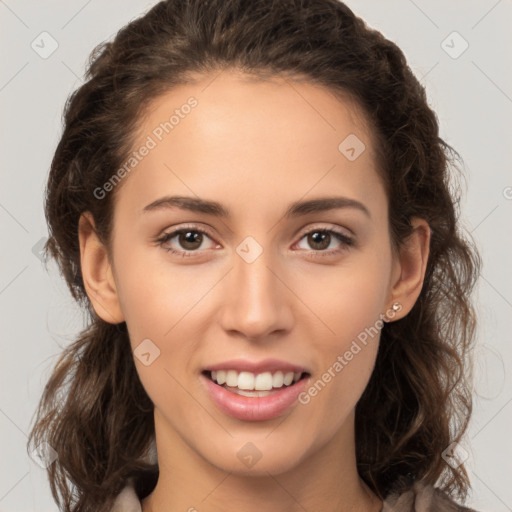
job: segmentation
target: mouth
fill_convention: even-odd
[[[304,371],[300,372],[282,371],[269,371],[257,373],[229,369],[225,370],[203,370],[202,374],[212,382],[218,386],[234,394],[246,397],[251,397],[256,398],[269,396],[294,386],[300,381],[308,379],[310,376],[309,372]]]
[[[218,369],[214,370],[205,370],[201,372],[201,378],[208,396],[221,412],[242,421],[262,421],[275,419],[297,406],[299,396],[307,386],[311,376],[308,372],[300,371],[295,372],[271,371],[256,373],[244,371],[226,370]]]

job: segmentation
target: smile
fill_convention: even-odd
[[[275,418],[283,414],[296,402],[299,395],[305,388],[310,377],[308,372],[288,372],[284,373],[280,371],[255,374],[246,371],[238,372],[234,370],[217,370],[215,371],[202,371],[201,376],[202,380],[205,385],[210,398],[222,412],[240,420],[249,421],[262,421]]]
[[[287,372],[277,371],[273,373],[269,371],[257,374],[247,371],[243,371],[239,372],[235,370],[220,370],[208,372],[210,378],[219,385],[240,390],[246,390],[267,391],[291,385],[299,380],[303,372]]]

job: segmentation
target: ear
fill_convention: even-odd
[[[391,287],[389,308],[392,308],[392,304],[399,303],[401,307],[399,307],[397,312],[393,315],[392,320],[397,320],[407,315],[413,307],[420,294],[423,284],[429,253],[430,240],[431,232],[428,224],[424,219],[416,218],[412,218],[411,223],[413,230],[411,234],[399,249],[399,253],[395,258]]]
[[[112,324],[124,322],[124,316],[121,310],[110,261],[106,247],[100,241],[96,233],[94,220],[91,212],[84,212],[79,219],[79,239],[82,277],[87,294],[97,315],[105,321]]]

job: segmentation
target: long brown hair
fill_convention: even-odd
[[[356,448],[359,474],[380,498],[417,478],[464,498],[470,483],[463,465],[452,467],[443,460],[441,452],[463,435],[472,410],[467,359],[474,338],[475,316],[469,299],[481,262],[470,238],[459,226],[460,183],[457,179],[459,155],[439,137],[437,117],[428,105],[424,88],[413,75],[401,50],[379,32],[371,29],[344,4],[335,0],[168,0],[159,3],[118,32],[113,41],[100,44],[91,55],[84,84],[69,97],[65,107],[64,130],[53,159],[46,190],[45,212],[50,234],[44,253],[56,260],[72,294],[88,313],[88,327],[63,351],[44,390],[27,446],[32,450],[46,441],[59,455],[47,469],[53,496],[63,512],[107,511],[115,496],[130,478],[141,496],[150,493],[157,481],[158,465],[147,458],[154,439],[153,404],[138,379],[125,323],[111,325],[94,314],[81,277],[78,220],[83,211],[92,212],[100,239],[109,248],[115,190],[100,200],[95,193],[126,160],[147,104],[175,85],[190,82],[192,74],[233,68],[260,77],[278,76],[303,77],[336,93],[353,98],[364,112],[377,141],[378,166],[387,188],[392,243],[398,247],[411,232],[411,217],[427,219],[432,232],[429,258],[422,292],[410,313],[403,319],[384,325],[374,373],[356,408]]]

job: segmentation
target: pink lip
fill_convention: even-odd
[[[309,377],[302,378],[294,384],[290,386],[281,388],[279,391],[265,397],[247,397],[235,394],[225,389],[211,380],[207,375],[201,373],[200,377],[203,381],[213,401],[221,411],[240,420],[251,421],[262,421],[272,419],[282,414],[292,406],[296,402],[300,393],[303,392],[309,380]]]
[[[235,370],[239,372],[246,371],[256,374],[269,371],[272,372],[278,371],[300,373],[306,372],[311,373],[304,367],[292,364],[285,361],[274,359],[266,359],[259,362],[252,362],[248,360],[240,359],[235,359],[208,366],[204,370],[212,371],[223,370]]]

